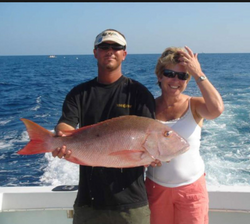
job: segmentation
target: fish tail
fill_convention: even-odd
[[[54,135],[53,133],[49,131],[37,124],[27,119],[22,118],[21,120],[23,121],[26,127],[30,140],[30,142],[22,149],[17,152],[18,154],[23,155],[37,154],[41,153],[45,153],[51,151],[48,146],[50,141],[50,140]]]

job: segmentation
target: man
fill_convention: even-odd
[[[67,95],[64,102],[61,116],[55,129],[59,136],[63,135],[62,130],[74,130],[77,126],[81,127],[97,123],[105,120],[124,115],[134,115],[154,118],[155,105],[154,98],[147,88],[138,82],[122,75],[122,61],[124,61],[127,55],[126,47],[127,45],[125,36],[116,30],[112,29],[106,29],[95,38],[93,54],[97,60],[98,72],[98,76],[73,88]],[[138,224],[149,224],[150,212],[148,206],[147,196],[144,184],[144,167],[127,168],[121,169],[116,168],[94,167],[80,165],[80,174],[78,192],[74,205],[74,224],[119,224],[125,224],[129,223]],[[63,146],[55,150],[52,154],[61,158],[70,156],[70,150]]]

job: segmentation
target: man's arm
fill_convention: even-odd
[[[59,123],[55,128],[55,131],[57,135],[59,131],[64,132],[62,131],[67,131],[74,130],[76,129],[71,126],[67,124],[62,122],[63,123]]]

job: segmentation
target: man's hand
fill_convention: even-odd
[[[68,150],[64,144],[62,147],[60,147],[56,148],[53,152],[52,150],[52,155],[53,157],[57,157],[61,159],[62,158],[69,158],[71,154],[71,150]],[[64,135],[62,131],[58,131],[57,135],[55,136],[62,137],[67,136],[65,135]]]

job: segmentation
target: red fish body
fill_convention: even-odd
[[[67,133],[65,137],[57,137],[52,133],[32,121],[25,119],[21,119],[25,125],[31,141],[22,149],[18,151],[18,154],[25,155],[51,152],[59,147],[65,146],[72,151],[71,156],[67,160],[81,165],[122,168],[148,165],[156,159],[164,162],[169,161],[173,158],[183,153],[189,149],[189,145],[186,140],[181,137],[169,127],[156,120],[149,118],[129,115],[114,118],[92,125],[83,127]]]

